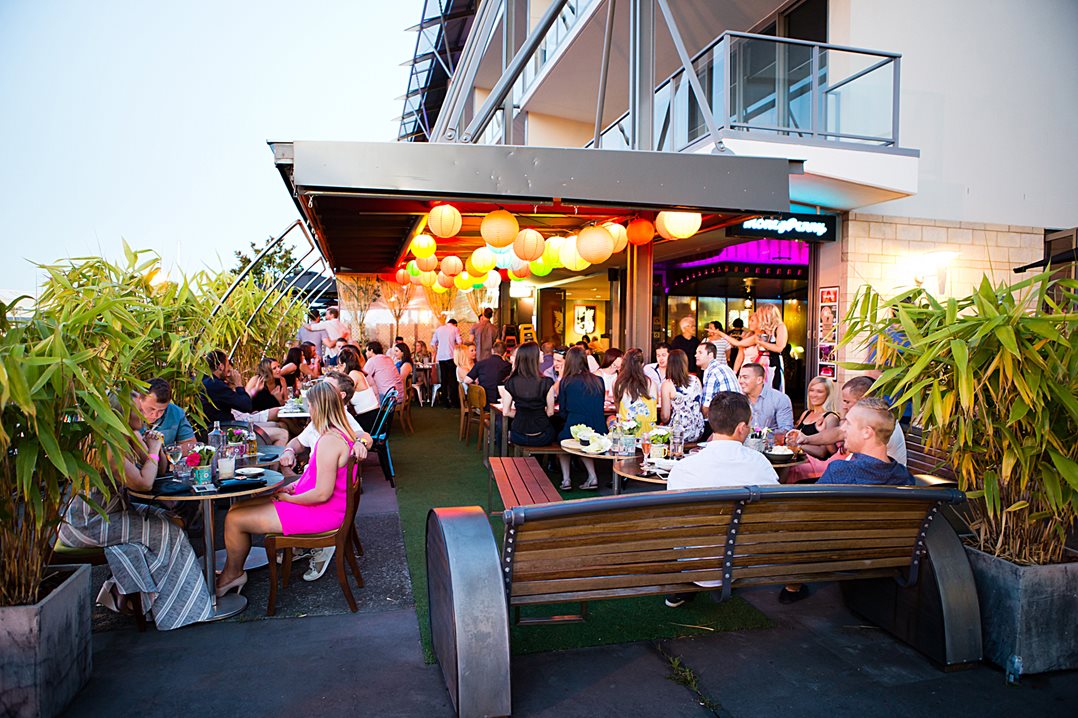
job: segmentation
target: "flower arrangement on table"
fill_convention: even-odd
[[[657,427],[648,432],[651,444],[663,445],[669,443],[671,436],[671,430],[667,427]]]
[[[225,428],[225,438],[227,443],[234,444],[245,444],[247,439],[247,432],[243,429],[232,427]]]
[[[194,447],[186,456],[184,460],[187,466],[193,468],[201,466],[208,466],[212,461],[215,451],[213,447],[206,445],[199,444]]]

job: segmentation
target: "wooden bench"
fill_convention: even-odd
[[[907,487],[814,485],[753,487],[624,495],[510,508],[504,512],[505,531],[500,556],[486,514],[478,507],[435,508],[427,515],[427,564],[433,644],[459,715],[506,715],[511,712],[509,656],[510,610],[522,606],[713,590],[725,600],[735,587],[822,581],[856,581],[867,590],[869,618],[946,666],[972,662],[981,659],[981,629],[976,591],[965,552],[948,521],[937,518],[942,506],[965,500],[958,490]],[[693,581],[722,581],[719,589],[704,589]],[[851,607],[859,611],[857,591],[852,592]]]
[[[957,475],[949,462],[949,458],[943,451],[926,446],[922,429],[917,426],[911,426],[905,437],[907,450],[907,469],[918,478],[918,485],[957,485]]]
[[[502,457],[489,457],[488,462],[489,473],[487,510],[492,513],[493,487],[497,486],[503,506],[508,510],[522,505],[538,504],[561,501],[562,497],[534,458]]]

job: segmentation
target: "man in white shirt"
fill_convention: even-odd
[[[326,319],[320,322],[309,323],[304,328],[310,331],[325,331],[326,337],[322,340],[324,348],[332,348],[338,339],[343,338],[347,341],[350,335],[350,331],[346,325],[340,320],[340,313],[338,307],[331,307],[326,310]]]
[[[447,318],[445,323],[433,332],[431,343],[431,348],[434,353],[434,358],[438,365],[438,382],[441,386],[442,395],[447,407],[452,408],[458,405],[459,401],[454,354],[455,349],[461,342],[461,337],[455,319]]]
[[[645,375],[649,377],[656,387],[661,387],[662,384],[666,377],[667,365],[669,353],[669,347],[667,343],[662,342],[655,348],[655,355],[656,361],[645,365],[644,370]]]
[[[667,484],[669,490],[720,488],[778,484],[778,476],[771,464],[762,454],[743,445],[751,430],[749,424],[752,414],[748,399],[738,392],[721,391],[712,396],[707,419],[713,433],[700,451],[677,462],[671,470]],[[695,593],[667,595],[665,604],[673,609],[695,598]],[[712,588],[721,586],[721,581],[696,581],[696,585]]]

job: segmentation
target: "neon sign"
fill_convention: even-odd
[[[727,232],[728,234],[749,237],[762,237],[805,240],[806,241],[835,241],[837,237],[837,218],[831,215],[780,214],[747,219]]]

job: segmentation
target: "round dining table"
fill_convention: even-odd
[[[215,549],[215,520],[214,499],[252,497],[270,493],[285,483],[286,479],[280,472],[264,469],[259,478],[265,479],[265,485],[244,489],[230,491],[225,487],[219,487],[212,491],[201,493],[194,492],[177,494],[159,492],[156,488],[146,492],[129,490],[130,495],[145,500],[176,501],[202,501],[205,545],[204,562],[205,580],[210,593],[214,613],[209,620],[221,620],[235,615],[243,611],[247,605],[247,599],[238,593],[231,593],[219,598],[215,595],[216,554]],[[160,487],[164,481],[174,480],[170,475],[155,481],[155,487]]]
[[[670,471],[656,471],[654,464],[645,464],[641,457],[613,457],[619,459],[613,463],[614,482],[614,495],[620,494],[622,486],[622,479],[629,479],[663,486],[667,486],[667,476]],[[806,461],[803,455],[790,461],[772,465],[779,477],[780,483],[790,469],[805,463]]]

